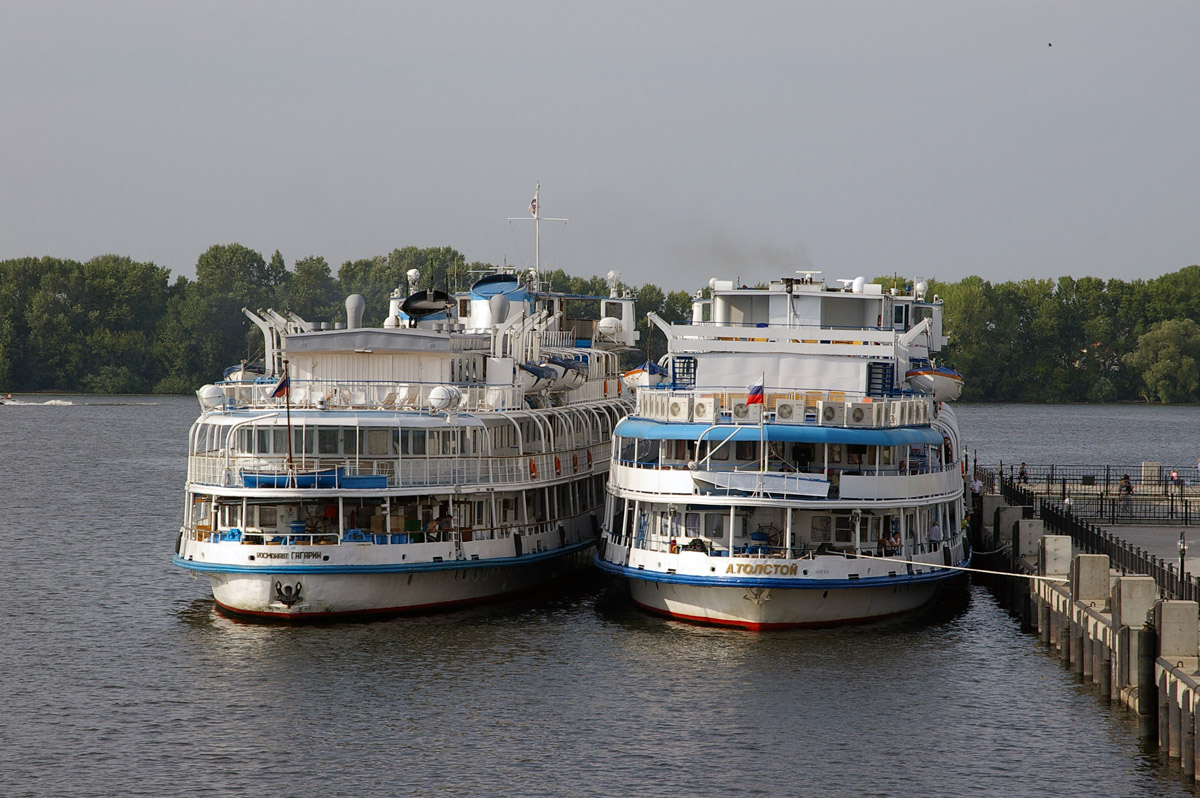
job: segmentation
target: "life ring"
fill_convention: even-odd
[[[579,465],[578,457],[577,453],[573,453],[573,469],[574,473],[578,473]]]
[[[534,459],[530,457],[529,462],[529,469],[531,478],[536,479],[537,477],[537,468]]]
[[[603,384],[603,393],[605,398],[607,398],[609,394],[609,381],[605,380]]]
[[[561,464],[558,456],[555,454],[554,460],[555,468],[555,472],[556,476],[561,476]]]

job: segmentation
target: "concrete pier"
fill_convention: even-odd
[[[1038,639],[1061,658],[1062,663],[1086,683],[1093,684],[1102,697],[1137,715],[1141,736],[1157,743],[1194,780],[1200,735],[1200,606],[1197,602],[1163,598],[1152,576],[1120,572],[1112,567],[1108,555],[1079,551],[1067,535],[1053,534],[1040,519],[1031,518],[1033,508],[1007,506],[999,496],[983,496],[983,524],[975,542],[980,554],[978,568],[1014,573],[990,579],[994,592]],[[1165,559],[1178,540],[1178,526],[1169,538],[1153,528],[1138,527],[1139,545]],[[1200,553],[1200,532],[1195,549]]]

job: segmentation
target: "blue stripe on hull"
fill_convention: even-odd
[[[947,569],[935,568],[924,574],[898,573],[894,576],[867,577],[856,579],[828,579],[796,578],[790,579],[743,577],[699,576],[672,574],[628,567],[603,560],[597,552],[592,561],[602,570],[618,576],[645,581],[699,586],[827,590],[838,589],[873,588],[909,584],[925,584],[942,581],[958,576],[961,572]],[[955,565],[960,568],[969,566],[971,560],[969,556]]]
[[[334,565],[318,564],[314,565],[288,564],[252,566],[206,563],[184,560],[178,555],[173,556],[172,561],[177,566],[197,572],[213,573],[278,574],[358,574],[420,572],[518,566],[550,560],[595,546],[594,538],[581,542],[541,552],[526,554],[516,557],[493,558],[473,560],[447,560],[442,562],[396,563],[361,565]]]

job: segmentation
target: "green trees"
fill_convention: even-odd
[[[163,268],[110,254],[84,263],[50,258],[0,261],[0,379],[19,390],[145,391],[153,387],[147,375],[152,373],[151,341],[165,308],[168,272]]]
[[[1200,325],[1190,318],[1168,320],[1157,323],[1146,333],[1138,337],[1136,349],[1122,358],[1139,375],[1148,400],[1156,399],[1164,403],[1195,402],[1200,398]]]

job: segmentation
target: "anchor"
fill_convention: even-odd
[[[301,592],[302,586],[300,582],[296,583],[294,589],[289,585],[283,585],[278,581],[274,584],[275,590],[275,600],[290,608],[290,607],[301,599]]]
[[[751,588],[743,597],[744,599],[752,602],[761,607],[767,601],[771,599],[769,588]]]

